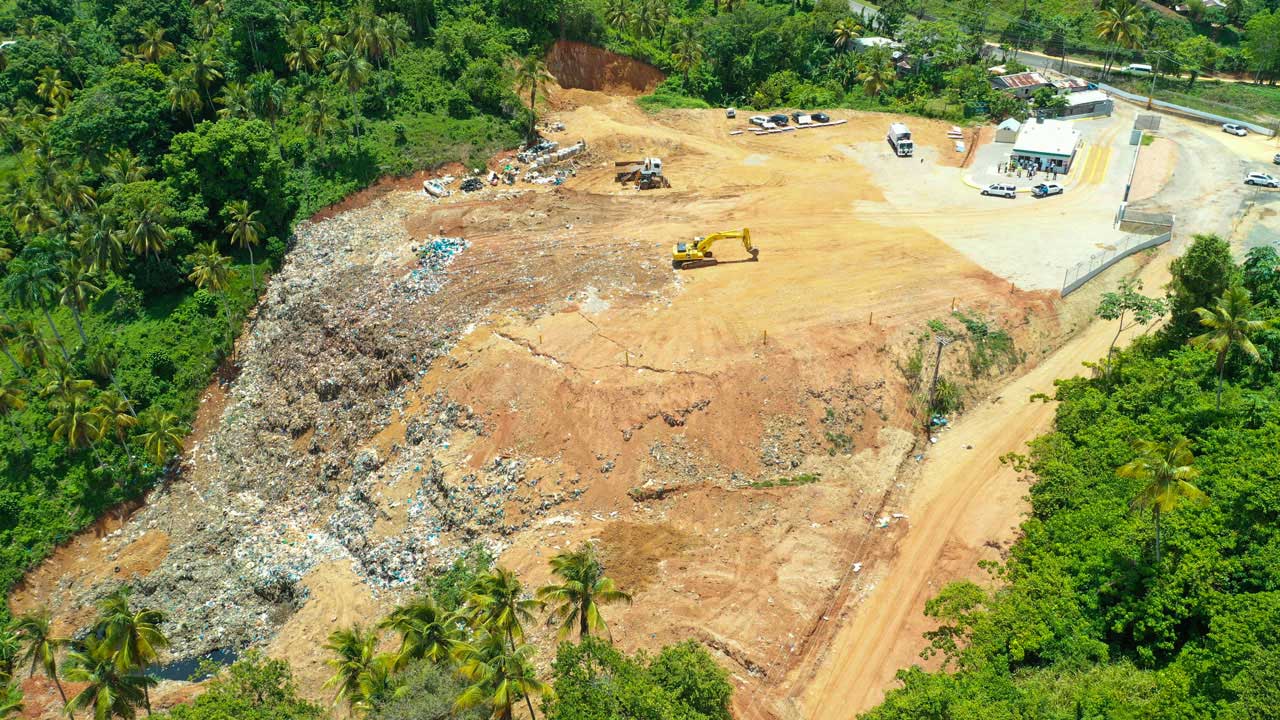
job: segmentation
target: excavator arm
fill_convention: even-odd
[[[703,237],[697,238],[691,243],[677,243],[673,249],[673,268],[690,268],[714,264],[718,261],[713,256],[712,247],[717,241],[729,239],[741,239],[744,248],[750,254],[753,261],[758,259],[758,249],[753,246],[749,229],[745,228],[741,230],[716,232]]]

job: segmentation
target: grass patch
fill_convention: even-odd
[[[1141,146],[1149,146],[1153,143],[1156,138],[1156,136],[1149,133],[1143,133],[1141,140]]]
[[[647,112],[654,113],[668,109],[708,109],[712,106],[703,100],[678,93],[663,86],[659,86],[652,94],[637,98],[637,104]]]
[[[1214,80],[1200,81],[1189,87],[1185,80],[1163,77],[1156,81],[1155,97],[1161,100],[1208,112],[1257,123],[1270,127],[1280,118],[1280,88],[1246,83],[1227,83]],[[1148,93],[1150,86],[1150,80],[1115,75],[1109,82],[1122,89],[1139,94]]]
[[[750,484],[750,488],[761,489],[779,487],[793,487],[806,485],[816,483],[821,479],[821,475],[817,473],[806,473],[791,477],[785,477],[774,480],[757,481]]]

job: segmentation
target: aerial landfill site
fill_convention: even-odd
[[[631,98],[656,84],[651,67],[629,73],[614,60],[605,79],[562,71],[547,113],[561,147],[580,148],[541,172],[556,183],[502,177],[518,157],[496,158],[469,193],[443,182],[445,171],[381,185],[303,223],[239,344],[232,365],[209,389],[179,467],[137,507],[124,508],[58,551],[14,592],[16,610],[49,604],[62,628],[82,628],[98,600],[123,583],[169,615],[170,658],[259,649],[291,660],[305,695],[327,699],[324,638],[341,624],[375,619],[477,543],[493,551],[532,587],[547,579],[546,558],[589,539],[596,542],[610,575],[635,601],[609,610],[612,636],[627,651],[695,638],[713,650],[734,678],[737,717],[779,717],[837,624],[887,577],[897,544],[913,523],[904,501],[947,418],[922,417],[920,399],[936,358],[963,402],[978,403],[1009,374],[1027,370],[1080,325],[1081,312],[1044,284],[1013,281],[999,270],[1028,251],[965,247],[973,226],[999,221],[1012,234],[1043,224],[1031,211],[996,201],[985,217],[970,208],[977,193],[960,181],[971,155],[956,152],[946,124],[913,118],[914,157],[899,159],[885,143],[886,115],[842,113],[830,129],[756,135],[721,110],[641,111]],[[975,369],[963,336],[943,347],[929,321],[961,329],[956,313],[1011,338],[1010,362]],[[725,231],[709,268],[673,269],[672,246]],[[1013,538],[1010,528],[954,551],[996,558]],[[1083,189],[1061,199],[1063,209],[1093,204]],[[928,201],[903,194],[917,175]]]

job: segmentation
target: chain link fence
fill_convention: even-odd
[[[1093,254],[1088,259],[1066,269],[1060,295],[1065,297],[1117,262],[1137,252],[1164,244],[1172,238],[1174,216],[1166,213],[1143,213],[1129,210],[1123,205],[1117,215],[1117,223],[1123,227],[1125,223],[1149,224],[1150,228],[1160,228],[1158,234],[1128,234],[1112,248]]]

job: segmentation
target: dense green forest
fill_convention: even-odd
[[[1280,256],[1270,246],[1250,251],[1242,267],[1234,264],[1225,241],[1201,236],[1174,265],[1164,327],[1097,367],[1094,376],[1059,381],[1055,431],[1034,441],[1028,457],[1008,457],[1035,477],[1030,493],[1033,510],[1007,562],[991,568],[995,591],[970,583],[950,584],[927,607],[942,627],[931,635],[931,652],[943,653],[947,672],[903,671],[898,675],[904,686],[866,717],[872,720],[940,718],[1273,718],[1280,693],[1280,562],[1280,497],[1275,480],[1280,448],[1280,335]],[[1102,313],[1120,323],[1118,309],[1143,312],[1150,302],[1128,286],[1104,300]]]
[[[194,3],[183,0],[20,0],[1,15],[0,90],[0,174],[7,210],[0,222],[0,479],[0,588],[8,589],[26,567],[109,507],[154,483],[183,440],[202,391],[226,356],[269,271],[284,257],[294,221],[384,175],[457,159],[472,161],[519,142],[528,113],[514,97],[513,59],[547,43],[555,26],[555,4],[457,3],[437,9],[430,3],[301,3],[258,0]]]

